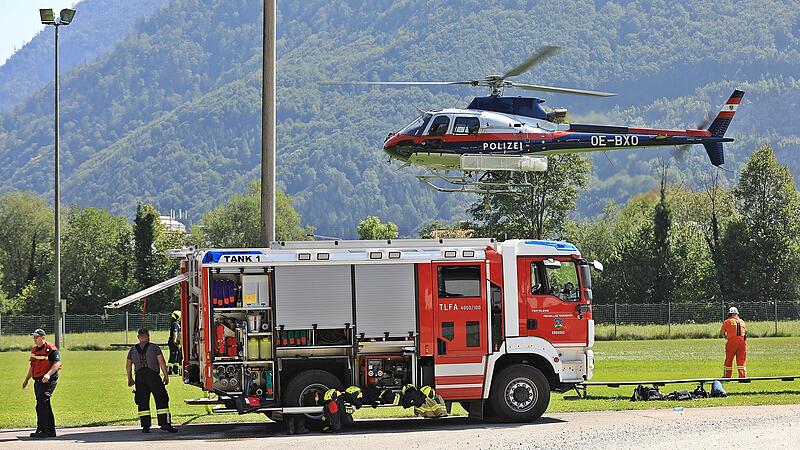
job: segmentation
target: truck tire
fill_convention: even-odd
[[[514,364],[504,369],[498,374],[493,383],[490,395],[490,402],[493,412],[500,420],[510,422],[530,422],[540,418],[549,405],[550,395],[549,383],[543,374],[536,368],[520,364]]]
[[[283,398],[284,405],[288,407],[295,406],[315,406],[313,399],[315,393],[318,394],[320,401],[326,391],[333,388],[341,391],[343,389],[342,384],[334,375],[327,371],[314,369],[300,372],[293,376],[284,389]],[[305,414],[307,418],[314,420],[321,420],[323,414]]]

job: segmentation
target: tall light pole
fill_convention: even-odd
[[[54,201],[55,225],[54,248],[55,259],[54,263],[55,275],[54,331],[55,337],[55,343],[57,347],[63,347],[63,306],[61,300],[60,246],[60,168],[59,117],[59,79],[58,48],[58,34],[60,26],[69,25],[74,17],[76,10],[69,8],[62,9],[57,19],[52,9],[49,9],[40,9],[40,20],[45,25],[53,25],[55,30],[54,111],[54,158],[55,162]]]
[[[276,142],[275,134],[276,120],[275,116],[276,108],[275,99],[276,79],[275,58],[276,23],[276,0],[264,0],[263,41],[262,86],[262,141],[261,164],[261,242],[265,247],[275,240],[275,198]]]

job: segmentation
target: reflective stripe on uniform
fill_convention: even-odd
[[[158,414],[169,414],[170,412],[169,408],[164,408],[162,409],[157,409],[156,412]]]
[[[40,360],[44,360],[48,358],[48,355],[36,355],[32,353],[31,353],[30,357],[34,359]]]
[[[139,411],[138,414],[139,417],[149,416],[150,414],[150,410],[146,410],[144,411]]]

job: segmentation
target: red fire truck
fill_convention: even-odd
[[[573,244],[552,241],[471,239],[455,240],[323,241],[275,243],[271,248],[191,250],[175,254],[183,259],[181,275],[107,306],[114,309],[180,282],[184,382],[216,394],[222,411],[262,412],[279,419],[282,414],[320,414],[322,394],[330,388],[357,386],[400,391],[404,385],[431,386],[449,404],[460,402],[472,417],[493,416],[505,421],[531,421],[541,416],[548,406],[551,391],[564,392],[592,376],[594,332],[590,267],[602,270],[600,263],[586,261]]]

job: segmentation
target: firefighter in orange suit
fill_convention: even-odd
[[[34,387],[36,399],[37,430],[29,436],[33,438],[40,439],[56,437],[54,417],[51,404],[51,398],[57,385],[58,373],[61,367],[60,356],[56,346],[46,341],[46,333],[41,329],[37,329],[31,334],[34,344],[30,356],[30,366],[27,374],[22,384],[22,389],[26,388],[31,378],[35,380]]]
[[[726,338],[726,355],[724,363],[724,378],[730,378],[732,374],[733,364],[734,357],[736,359],[739,378],[747,378],[746,364],[746,327],[744,321],[740,319],[737,307],[730,307],[728,313],[728,317],[722,324],[721,332]]]

